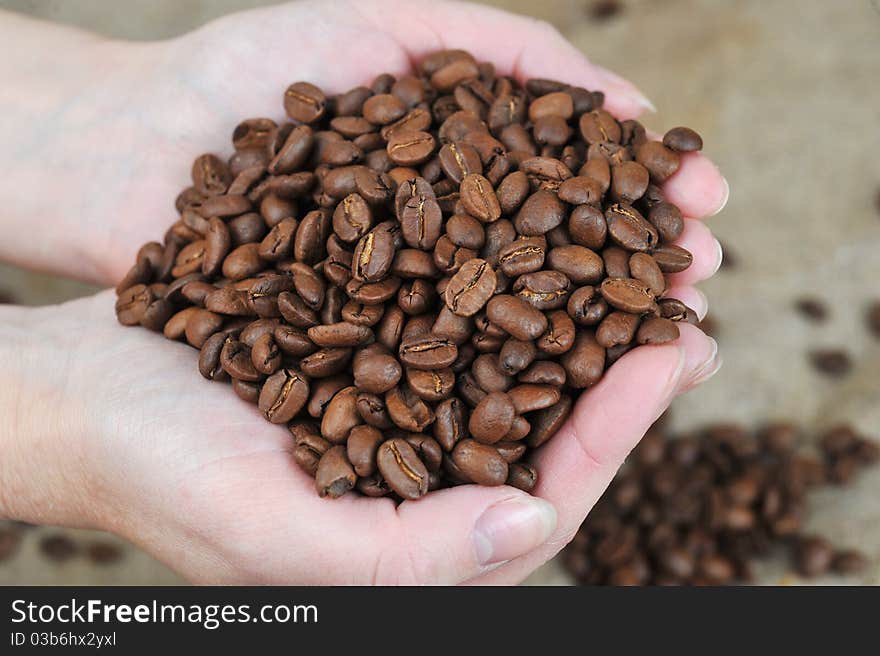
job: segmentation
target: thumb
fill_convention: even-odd
[[[376,558],[374,584],[456,584],[488,572],[509,561],[530,552],[545,542],[556,529],[556,511],[550,503],[510,487],[483,488],[471,485],[436,491],[421,500],[404,502],[398,509],[396,521],[386,524]]]

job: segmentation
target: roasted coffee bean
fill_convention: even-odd
[[[434,191],[424,178],[415,178],[398,187],[395,199],[396,211],[400,224],[400,228],[403,239],[410,247],[428,251],[434,247],[441,233],[443,219]]]
[[[323,117],[327,104],[326,96],[319,88],[307,82],[298,82],[289,86],[284,95],[284,107],[287,114],[291,119],[303,123],[314,123]]]
[[[633,341],[640,323],[640,319],[638,315],[623,311],[615,311],[608,314],[597,327],[595,337],[597,342],[602,346],[609,349],[616,346],[626,345]]]
[[[599,288],[600,292],[609,305],[622,311],[637,314],[647,312],[655,306],[655,296],[650,287],[639,280],[632,278],[608,278],[603,281]]]
[[[434,370],[450,367],[457,357],[457,346],[448,339],[428,333],[405,338],[402,342],[399,349],[399,357],[402,363],[409,367],[425,370]]]
[[[211,197],[225,193],[232,180],[232,175],[227,165],[215,155],[205,154],[195,160],[192,167],[192,179],[195,191],[205,197]]]
[[[535,344],[531,341],[523,341],[512,337],[506,340],[499,353],[498,360],[499,367],[505,374],[514,375],[525,369],[534,361],[537,351]]]
[[[560,399],[560,392],[558,388],[551,386],[543,385],[523,384],[515,387],[509,390],[508,395],[513,404],[517,414],[520,415],[549,407],[556,404]]]
[[[537,349],[543,353],[555,356],[565,353],[573,346],[576,335],[576,328],[574,322],[564,310],[556,310],[547,313],[548,328],[535,342]]]
[[[433,426],[433,436],[446,452],[451,452],[458,441],[468,436],[468,416],[463,403],[457,397],[452,397],[438,404],[435,410],[436,417]]]
[[[677,152],[667,147],[663,143],[656,141],[647,141],[638,148],[636,155],[636,161],[647,169],[650,174],[651,179],[659,184],[663,183],[677,171],[680,165],[680,157]]]
[[[338,498],[353,488],[357,480],[357,476],[351,464],[348,460],[345,446],[338,445],[330,448],[320,457],[315,474],[315,483],[319,496],[323,497]]]
[[[428,472],[424,463],[420,460],[412,446],[404,440],[399,438],[393,438],[384,442],[378,449],[377,460],[379,470],[388,486],[404,499],[416,499],[428,493]]]
[[[564,222],[566,215],[565,207],[554,192],[540,189],[525,199],[514,220],[514,225],[519,234],[526,236],[536,236],[543,235]]]
[[[682,234],[684,227],[684,221],[680,210],[673,204],[666,202],[659,202],[651,206],[648,213],[647,219],[657,230],[663,241],[668,243],[677,240]]]
[[[526,340],[537,339],[547,328],[548,323],[545,315],[530,304],[517,296],[507,295],[497,295],[490,300],[487,306],[487,315],[490,321],[517,339]]]
[[[604,273],[604,264],[602,258],[593,251],[583,246],[574,245],[561,246],[551,249],[547,255],[547,263],[550,269],[563,273],[575,285],[596,284],[602,280]]]
[[[598,382],[601,378],[605,368],[605,349],[597,341],[596,336],[590,331],[582,330],[578,333],[573,347],[563,355],[560,361],[566,372],[567,383],[571,388],[580,389],[590,387]]]
[[[663,145],[676,151],[681,152],[689,152],[702,150],[703,144],[702,139],[698,133],[691,129],[686,127],[676,127],[667,131],[662,140]]]
[[[661,344],[676,340],[679,336],[679,330],[675,323],[668,319],[660,317],[653,317],[643,320],[639,326],[636,336],[636,340],[638,344]]]
[[[683,271],[689,267],[693,260],[692,254],[685,249],[674,244],[665,244],[654,249],[652,255],[663,273],[677,273]]]
[[[501,214],[500,204],[491,183],[484,177],[478,173],[472,173],[465,176],[461,183],[461,202],[464,208],[468,213],[484,223],[490,223],[500,218]]]
[[[494,447],[480,443],[472,439],[463,439],[457,443],[452,453],[452,459],[455,465],[464,475],[468,479],[480,485],[491,486],[503,485],[507,480],[509,469],[508,464]]]
[[[356,406],[358,414],[367,424],[384,430],[392,428],[394,425],[389,416],[385,404],[384,399],[378,395],[366,393],[359,393],[357,399]]]
[[[451,279],[445,291],[445,302],[452,312],[460,316],[471,316],[477,313],[488,302],[495,290],[496,284],[496,277],[494,271],[485,260],[475,258],[466,262]]]
[[[424,400],[431,402],[436,402],[449,397],[453,390],[455,381],[455,375],[451,368],[432,370],[423,370],[411,368],[406,368],[407,385],[418,396]]]
[[[386,354],[375,354],[356,359],[354,366],[354,378],[355,386],[360,390],[376,394],[381,394],[395,387],[400,380],[403,372],[401,365],[393,356]]]
[[[517,463],[513,463],[509,465],[508,478],[506,484],[517,488],[527,492],[532,492],[537,483],[537,470],[532,466],[527,464]]]
[[[190,317],[186,324],[185,333],[186,339],[189,344],[197,349],[201,349],[204,344],[211,335],[220,330],[223,323],[223,317],[215,313],[205,310],[199,309]]]
[[[428,405],[408,388],[395,387],[385,394],[385,403],[389,416],[396,426],[404,430],[415,432],[422,432],[428,425],[434,421],[434,413]]]
[[[613,241],[623,248],[629,251],[650,251],[659,243],[659,234],[656,228],[650,223],[632,206],[617,202],[606,210],[605,215],[609,235]]]
[[[586,143],[591,144],[605,142],[619,142],[621,138],[621,130],[620,126],[614,118],[607,111],[600,109],[596,109],[582,114],[579,120],[580,131],[583,138]]]
[[[423,163],[433,154],[436,144],[434,137],[429,132],[400,129],[394,131],[389,137],[387,145],[387,152],[392,161],[401,166],[414,166]]]
[[[514,418],[517,413],[515,406],[511,398],[505,392],[492,392],[484,397],[476,406],[470,416],[469,423],[469,434],[477,441],[489,444],[499,441],[510,431]]]
[[[352,428],[347,439],[346,446],[348,458],[358,476],[365,477],[373,475],[377,469],[377,453],[385,438],[377,428],[365,425],[360,425]]]
[[[533,238],[525,238],[514,241],[501,249],[498,254],[497,261],[499,267],[505,275],[513,277],[540,270],[544,265],[546,246],[543,239]]]

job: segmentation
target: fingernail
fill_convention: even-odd
[[[477,558],[481,565],[489,565],[513,559],[531,551],[547,541],[556,527],[557,519],[555,508],[545,500],[535,497],[520,497],[499,502],[490,507],[480,516],[475,525],[473,536]]]
[[[720,368],[722,360],[719,354],[717,341],[707,335],[704,342],[704,348],[695,353],[686,353],[685,371],[681,378],[680,391],[684,392],[711,378]]]
[[[723,248],[720,242],[715,238],[716,256],[716,263],[713,271],[711,275],[713,275],[718,272],[723,262]]]
[[[723,185],[724,186],[723,191],[722,198],[719,206],[710,216],[716,215],[722,211],[726,205],[729,199],[730,191],[730,187],[728,181],[722,177]]]

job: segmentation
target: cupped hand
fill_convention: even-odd
[[[62,307],[69,355],[65,406],[82,428],[81,485],[95,498],[94,523],[126,536],[195,581],[217,583],[507,583],[519,581],[565,546],[626,456],[675,395],[713,375],[720,363],[714,341],[686,324],[677,343],[632,350],[611,367],[598,385],[583,394],[559,434],[536,453],[541,479],[532,497],[512,488],[455,487],[395,506],[390,500],[346,497],[332,501],[317,498],[313,481],[292,463],[288,431],[270,424],[226,387],[199,377],[195,351],[140,329],[125,329],[114,323],[112,296],[107,292]],[[96,182],[96,197],[82,227],[83,250],[98,279],[113,284],[125,272],[141,242],[157,239],[174,219],[173,198],[188,182],[189,162],[201,152],[217,152],[238,120],[251,115],[281,119],[281,94],[290,81],[314,80],[332,93],[365,83],[381,71],[406,72],[422,55],[439,48],[462,47],[517,78],[550,77],[606,92],[606,106],[620,119],[637,116],[649,104],[632,85],[593,65],[548,25],[468,3],[388,2],[303,2],[229,16],[177,40],[145,46],[140,55],[144,81],[133,93],[129,115],[118,119],[129,130],[123,143],[108,139],[108,157],[119,157],[118,167],[106,163],[107,177]],[[720,246],[699,219],[720,210],[727,198],[727,185],[705,156],[689,153],[663,191],[689,218],[679,243],[694,254],[694,266],[674,278],[670,293],[705,315],[707,301],[692,285],[714,273],[720,263]]]

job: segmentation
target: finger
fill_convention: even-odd
[[[700,153],[682,153],[679,170],[661,186],[666,199],[677,206],[686,217],[703,218],[717,214],[723,209],[729,198],[729,185],[712,161]]]
[[[684,219],[684,232],[675,243],[690,252],[693,256],[693,263],[683,272],[666,275],[670,285],[689,285],[709,278],[715,274],[720,266],[723,258],[722,249],[720,244],[703,222],[693,219]]]
[[[695,312],[699,320],[702,320],[706,315],[708,311],[708,300],[705,294],[700,290],[695,287],[688,285],[672,285],[664,294],[664,298],[673,298],[681,301]]]
[[[540,475],[535,493],[553,504],[558,514],[558,525],[553,537],[537,550],[473,581],[482,584],[520,580],[559,551],[570,539],[613,478],[625,458],[677,393],[693,383],[694,377],[705,376],[717,360],[717,344],[693,326],[685,324],[681,326],[681,337],[673,344],[632,350],[612,366],[599,384],[581,396],[570,418],[555,437],[539,450],[534,463]]]
[[[653,105],[632,83],[590,62],[552,26],[545,22],[480,5],[455,2],[396,0],[392,3],[364,2],[356,5],[363,14],[374,15],[380,10],[384,20],[376,27],[386,31],[416,60],[438,49],[457,48],[468,50],[478,59],[493,62],[500,73],[513,75],[521,81],[535,77],[558,79],[593,90],[602,90],[606,96],[605,107],[620,119],[633,118],[648,109],[654,111]]]
[[[506,486],[491,488],[472,486],[463,486],[433,492],[423,499],[402,503],[395,517],[374,528],[373,534],[381,537],[373,546],[372,562],[369,566],[374,584],[457,584],[485,573],[510,560],[533,551],[546,541],[556,528],[556,512],[552,505],[543,500]]]

